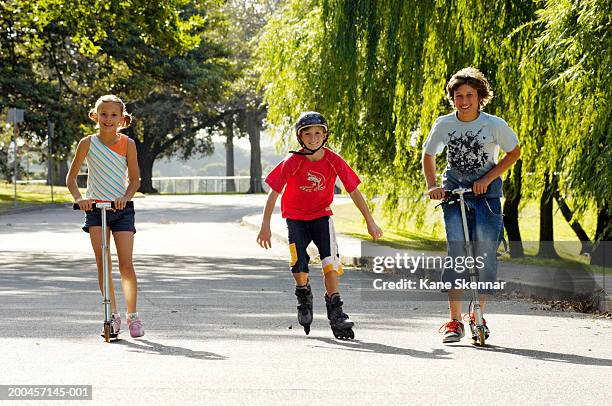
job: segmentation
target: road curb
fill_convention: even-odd
[[[0,217],[6,215],[17,214],[53,208],[67,207],[71,203],[47,203],[45,204],[41,204],[28,206],[19,208],[9,209],[4,211],[0,211]]]

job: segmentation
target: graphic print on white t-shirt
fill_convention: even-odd
[[[464,133],[456,134],[457,130],[448,133],[449,139],[447,146],[448,150],[447,158],[451,168],[458,170],[464,173],[471,173],[484,166],[489,158],[484,145],[478,138],[483,130],[482,127],[474,134],[473,130],[468,130]]]

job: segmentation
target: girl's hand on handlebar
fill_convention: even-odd
[[[126,197],[125,196],[115,199],[115,210],[121,210],[125,208],[127,203],[130,200]]]
[[[91,211],[92,209],[93,204],[94,200],[92,199],[88,199],[78,198],[76,201],[76,202],[79,206],[80,210],[85,211]]]
[[[440,200],[444,198],[445,196],[445,192],[444,188],[436,186],[432,187],[427,192],[430,198],[434,200]]]

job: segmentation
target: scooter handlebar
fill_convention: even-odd
[[[134,205],[133,201],[129,201],[127,202],[126,203],[126,208],[133,208],[134,206]],[[73,203],[73,210],[80,210],[80,207],[78,203]],[[115,209],[115,202],[110,202],[111,204],[111,208],[114,209]],[[92,208],[96,208],[96,202],[95,202],[93,203],[92,204]]]
[[[470,198],[477,197],[473,192],[471,188],[456,188],[458,189],[449,190],[445,190],[445,199],[449,198],[453,196],[458,196],[462,195],[467,198]]]
[[[453,194],[467,194],[472,192],[472,189],[470,188],[457,188],[447,192],[451,192]]]

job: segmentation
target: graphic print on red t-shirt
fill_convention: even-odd
[[[352,193],[362,181],[341,156],[324,147],[325,154],[319,161],[309,161],[306,157],[299,155],[290,155],[278,164],[266,177],[265,181],[275,192],[282,193],[281,204],[282,217],[297,220],[310,220],[333,214],[330,208],[334,194],[334,187],[337,177],[341,180],[347,192]]]
[[[326,186],[325,185],[325,176],[322,174],[313,170],[308,170],[306,173],[306,181],[309,184],[304,186],[299,186],[300,189],[306,192],[310,192],[319,191],[325,190]]]

